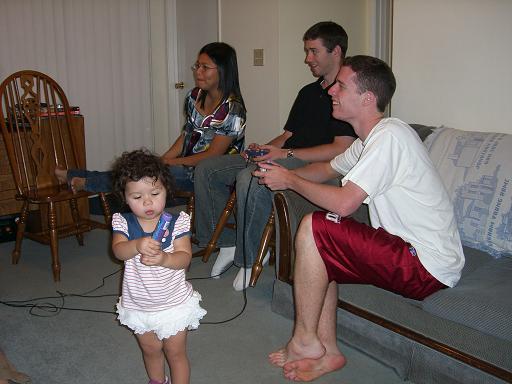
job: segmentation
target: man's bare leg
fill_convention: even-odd
[[[293,361],[286,363],[283,367],[285,377],[291,380],[298,381],[311,381],[327,373],[335,371],[344,367],[346,363],[346,358],[340,351],[337,344],[336,331],[336,315],[338,295],[337,282],[331,282],[328,288],[323,306],[317,333],[322,343],[326,349],[326,354],[319,359],[305,359]]]
[[[285,347],[269,355],[269,361],[274,365],[281,367],[292,361],[307,359],[320,359],[326,352],[326,348],[321,341],[317,332],[328,285],[325,266],[319,254],[312,234],[311,215],[307,215],[303,219],[298,230],[296,238],[297,250],[294,273],[294,288],[296,319],[293,335]]]

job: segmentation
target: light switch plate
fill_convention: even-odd
[[[253,65],[256,66],[263,66],[264,64],[264,50],[262,49],[254,49],[253,52]]]

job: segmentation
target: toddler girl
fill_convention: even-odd
[[[165,359],[169,365],[172,384],[190,383],[190,368],[186,350],[187,329],[197,329],[200,320],[207,312],[198,305],[201,297],[185,279],[185,270],[191,261],[190,217],[182,211],[178,216],[173,216],[161,242],[154,240],[151,236],[165,207],[167,195],[172,193],[172,182],[168,169],[159,158],[144,149],[124,153],[115,161],[112,171],[114,192],[129,206],[132,212],[123,214],[115,213],[112,220],[113,232],[112,249],[116,258],[124,261],[124,272],[121,296],[117,305],[118,318],[121,323],[133,330],[142,351],[145,367],[150,380],[148,384],[170,384],[169,379],[165,375]]]

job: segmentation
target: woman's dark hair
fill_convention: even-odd
[[[348,36],[343,27],[336,23],[331,21],[323,21],[315,24],[306,31],[303,37],[303,41],[321,39],[328,52],[332,52],[336,46],[340,46],[344,58],[348,48]]]
[[[228,44],[221,42],[214,42],[208,44],[201,48],[198,54],[206,54],[217,66],[219,77],[219,89],[222,93],[224,100],[231,96],[235,97],[238,102],[245,108],[245,104],[240,90],[236,51]],[[207,92],[201,92],[199,99],[203,108]]]
[[[386,107],[391,100],[396,88],[396,81],[393,73],[390,67],[383,61],[374,57],[362,55],[355,56],[346,58],[344,65],[351,68],[356,75],[355,83],[358,89],[361,94],[367,91],[372,92],[377,99],[377,106],[380,112],[384,112]]]
[[[114,161],[111,169],[112,173],[112,180],[113,192],[125,203],[125,196],[124,194],[127,183],[132,181],[136,182],[145,178],[152,178],[154,183],[159,179],[167,191],[167,199],[172,198],[173,192],[173,179],[168,168],[162,161],[160,157],[152,153],[144,147],[130,152],[126,151]]]

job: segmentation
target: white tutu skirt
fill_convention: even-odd
[[[118,319],[121,324],[126,326],[131,329],[137,334],[143,334],[149,332],[154,332],[160,340],[164,339],[177,334],[177,333],[186,329],[190,330],[198,328],[200,320],[204,317],[207,312],[198,304],[201,300],[201,295],[194,290],[192,296],[185,302],[169,309],[159,311],[151,312],[123,308],[121,296],[116,306],[117,307]]]

